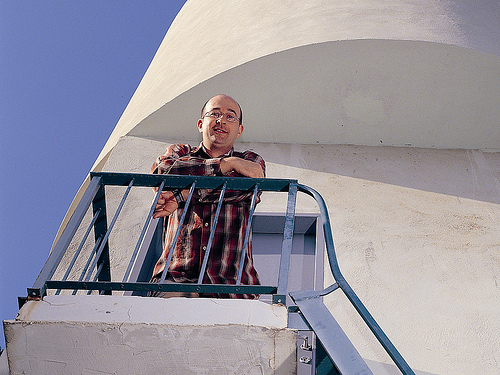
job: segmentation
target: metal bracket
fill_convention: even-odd
[[[312,375],[316,374],[316,351],[315,344],[316,337],[313,331],[306,330],[308,331],[299,330],[297,333],[297,375]]]
[[[20,310],[23,306],[28,300],[28,298],[26,297],[18,297],[18,305]]]
[[[42,290],[37,288],[28,288],[27,291],[28,293],[27,300],[41,300],[43,296],[42,295]]]
[[[286,295],[276,294],[272,296],[274,297],[273,298],[272,302],[273,304],[277,304],[286,305]]]

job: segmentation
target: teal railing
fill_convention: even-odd
[[[330,222],[325,202],[319,193],[311,188],[289,179],[262,179],[192,176],[182,176],[99,172],[91,174],[90,182],[81,199],[33,286],[28,289],[27,300],[43,298],[49,289],[56,290],[56,294],[63,290],[76,290],[98,291],[102,294],[110,294],[114,291],[143,292],[167,292],[172,291],[206,293],[265,294],[272,295],[273,303],[286,304],[288,276],[291,255],[297,193],[302,192],[314,198],[319,206],[330,268],[335,280],[334,284],[321,291],[299,291],[290,294],[303,318],[315,332],[339,373],[371,374],[365,364],[359,364],[359,369],[352,370],[353,357],[357,354],[354,350],[338,350],[338,343],[331,339],[331,330],[336,323],[322,303],[320,298],[338,289],[342,290],[356,310],[403,374],[414,373],[343,277],[336,258]],[[242,256],[236,284],[202,284],[202,280],[210,250],[209,245],[206,251],[198,283],[153,283],[132,280],[131,273],[150,227],[155,206],[161,191],[174,188],[191,190],[185,204],[189,205],[194,189],[214,189],[220,191],[219,206],[226,191],[235,190],[253,192],[245,243],[248,239],[258,191],[280,192],[287,193],[287,204],[279,269],[276,285],[241,285]],[[158,188],[122,280],[113,280],[110,265],[109,236],[115,225],[132,187],[145,187]],[[106,207],[106,186],[118,186],[127,187],[112,217],[108,217]],[[54,275],[79,229],[83,235],[62,277],[55,279]],[[81,260],[83,249],[92,233],[92,250],[85,260]],[[78,279],[68,279],[76,264],[80,265]],[[85,216],[91,208],[92,217],[86,228],[82,228]],[[349,361],[342,361],[344,356],[350,356]],[[346,340],[344,347],[349,347],[350,342]],[[218,222],[215,218],[213,228]]]

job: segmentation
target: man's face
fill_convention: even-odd
[[[231,122],[227,120],[226,114],[230,114],[240,118],[241,114],[238,104],[230,97],[219,95],[209,100],[204,110],[205,114],[214,111],[224,114],[223,116],[217,119],[209,116],[205,116],[198,121],[198,128],[203,137],[203,144],[210,152],[212,157],[217,157],[229,151],[233,146],[237,137],[238,139],[243,131],[243,126],[239,124],[239,121]]]

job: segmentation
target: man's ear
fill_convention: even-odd
[[[203,119],[199,119],[197,123],[197,126],[200,133],[202,133],[203,132],[202,127],[203,123]]]
[[[244,129],[243,125],[240,124],[239,127],[237,137],[238,138],[240,137]]]

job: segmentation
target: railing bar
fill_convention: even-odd
[[[286,294],[288,283],[291,254],[293,241],[293,237],[295,213],[297,192],[297,183],[291,183],[289,188],[287,208],[284,229],[280,262],[278,281],[278,289],[277,294],[282,295]]]
[[[307,186],[299,184],[299,190],[308,194],[314,198],[318,204],[321,213],[323,224],[325,242],[331,270],[334,277],[339,286],[347,297],[383,347],[403,374],[408,375],[414,375],[413,371],[375,320],[344,278],[340,270],[336,256],[330,222],[325,202],[321,195],[313,189]]]
[[[155,210],[158,201],[162,192],[163,188],[165,185],[165,180],[161,182],[161,183],[156,194],[151,207],[140,235],[135,248],[128,265],[127,269],[123,278],[123,282],[127,281],[131,271],[144,237]]]
[[[103,238],[102,234],[96,241],[96,242],[88,259],[87,260],[86,265],[85,265],[79,278],[79,281],[82,281],[84,279],[85,275],[86,274],[89,267],[90,263],[96,254],[97,250],[99,247]]]
[[[339,288],[340,286],[336,282],[324,289],[319,291],[308,290],[292,292],[290,293],[289,294],[295,302],[296,302],[309,299],[321,297],[325,295],[329,294]]]
[[[126,186],[131,178],[135,178],[135,186],[153,187],[158,186],[162,180],[167,180],[168,187],[173,189],[176,188],[183,189],[195,180],[198,189],[218,189],[226,180],[228,183],[227,190],[240,190],[245,191],[253,188],[258,182],[260,191],[273,191],[286,192],[290,183],[298,181],[291,179],[279,179],[267,178],[257,179],[242,177],[204,176],[182,175],[141,174],[123,173],[95,172],[91,172],[91,176],[98,176],[103,178],[103,183],[107,185]]]
[[[100,274],[102,270],[103,266],[104,263],[101,263],[98,268],[95,275],[94,276],[93,280],[94,282],[97,281]]]
[[[215,232],[219,217],[222,204],[226,189],[227,183],[226,181],[223,186],[220,194],[219,201],[217,206],[214,220],[212,225],[211,230],[205,252],[198,280],[198,284],[202,284],[204,275],[205,274],[208,261]]]
[[[194,192],[196,181],[191,184],[189,193],[187,198],[185,204],[179,223],[178,227],[169,252],[160,281],[160,283],[164,283],[167,275],[169,266],[173,256],[179,235],[187,213]]]
[[[68,280],[67,279],[67,278],[75,263],[83,247],[83,246],[87,239],[91,231],[93,226],[99,215],[101,211],[100,208],[95,214],[84,235],[72,259],[62,279],[62,281]],[[59,295],[61,290],[59,289],[58,289],[55,294]]]
[[[104,262],[102,262],[99,266],[97,270],[95,276],[94,274],[93,282],[95,282],[97,281],[100,274],[104,265]],[[90,295],[92,292],[92,290],[89,290],[87,293],[87,295]]]
[[[64,289],[93,290],[128,291],[178,291],[210,293],[238,293],[249,294],[253,293],[258,294],[272,294],[276,292],[276,286],[256,285],[243,285],[237,286],[233,284],[204,284],[200,285],[193,283],[165,283],[161,284],[157,283],[141,282],[128,282],[124,283],[120,281],[111,282],[105,281],[61,281],[49,280],[47,282],[48,288],[53,289],[59,288]]]
[[[100,187],[102,177],[98,176],[92,178],[84,194],[59,239],[52,250],[46,263],[36,280],[32,289],[37,289],[41,291],[41,297],[44,293],[43,289],[46,281],[51,279],[80,224],[91,203]]]
[[[84,281],[88,281],[91,275],[92,271],[95,267],[101,255],[108,240],[110,234],[113,228],[122,209],[126,199],[134,183],[134,179],[132,179],[129,184],[124,194],[116,211],[103,239],[100,244],[99,248],[90,268],[90,271]]]
[[[236,285],[240,285],[242,276],[248,243],[251,230],[251,226],[253,215],[255,209],[258,190],[259,184],[255,184],[254,190],[250,209],[249,216],[246,228],[245,236],[241,255],[240,262],[238,269],[238,273],[236,283]]]
[[[88,259],[84,267],[78,280],[79,282],[83,280],[87,271],[89,267],[90,263],[95,255],[97,250],[100,245],[103,238],[102,234],[96,241]],[[72,294],[75,295],[77,291],[78,290],[74,290]]]

